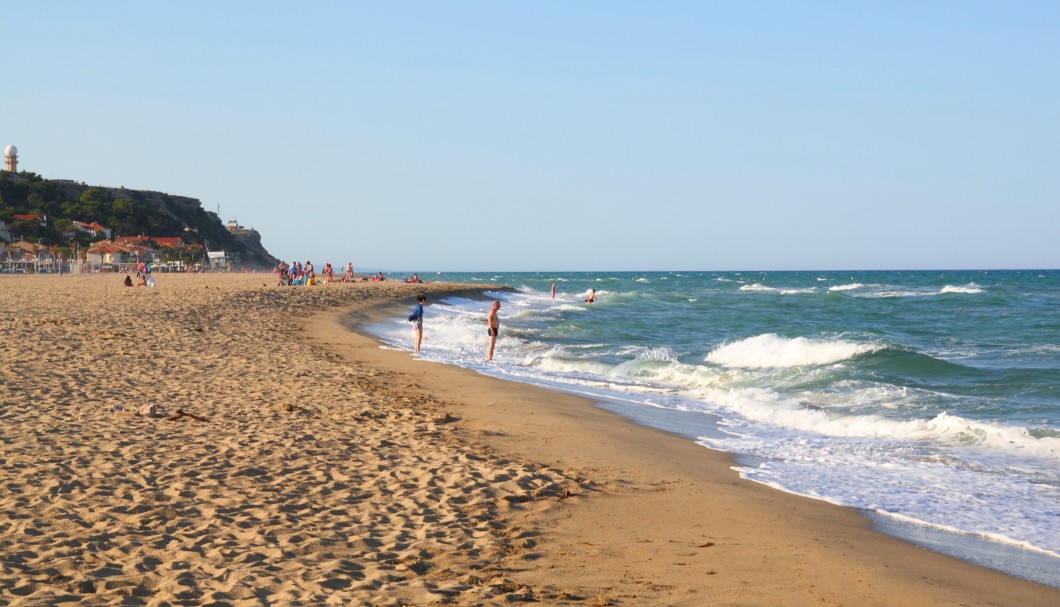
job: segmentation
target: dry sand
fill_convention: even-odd
[[[408,353],[390,351],[341,325],[379,313],[406,314],[412,296],[462,289],[456,285],[365,284],[278,288],[270,275],[160,275],[158,289],[122,287],[116,275],[0,277],[0,604],[247,605],[507,605],[516,602],[570,605],[1060,605],[1060,591],[971,566],[872,532],[849,510],[776,492],[738,479],[724,456],[660,432],[635,426],[580,399],[413,359]],[[152,403],[167,412],[158,418],[133,413]]]

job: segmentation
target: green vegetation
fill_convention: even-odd
[[[155,192],[103,187],[93,187],[73,182],[47,180],[34,173],[0,171],[0,219],[8,225],[14,240],[24,240],[54,247],[73,248],[76,244],[82,248],[102,238],[74,229],[73,222],[98,223],[113,230],[113,236],[179,237],[187,245],[208,245],[211,250],[223,249],[239,256],[250,266],[271,266],[275,261],[263,250],[248,250],[247,246],[227,230],[216,215],[205,211],[198,200]],[[165,251],[163,256],[168,259],[190,261],[195,253],[193,249],[183,247]],[[14,216],[34,214],[46,217],[46,222],[35,220],[16,221]]]

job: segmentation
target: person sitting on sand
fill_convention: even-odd
[[[305,284],[307,286],[314,286],[316,283],[315,272],[310,271],[306,279]]]
[[[130,275],[126,273],[124,281],[124,286],[128,287],[132,287],[133,285],[132,279]]]
[[[140,276],[140,280],[134,285],[137,287],[146,286],[147,284],[147,275],[145,274],[141,274]]]

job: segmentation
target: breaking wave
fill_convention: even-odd
[[[793,338],[785,338],[769,333],[721,345],[709,353],[704,360],[708,362],[729,368],[780,368],[834,364],[860,355],[874,352],[884,349],[884,345],[839,340],[835,341],[814,340],[801,337]]]

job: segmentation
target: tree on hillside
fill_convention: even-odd
[[[63,213],[66,217],[75,218],[88,222],[102,222],[108,220],[111,214],[111,202],[105,192],[96,188],[91,188],[83,191],[77,201],[69,201],[63,205]]]
[[[38,220],[32,220],[14,221],[11,225],[11,230],[14,240],[24,240],[51,246],[62,243],[63,239],[60,233],[50,226],[42,226]]]

